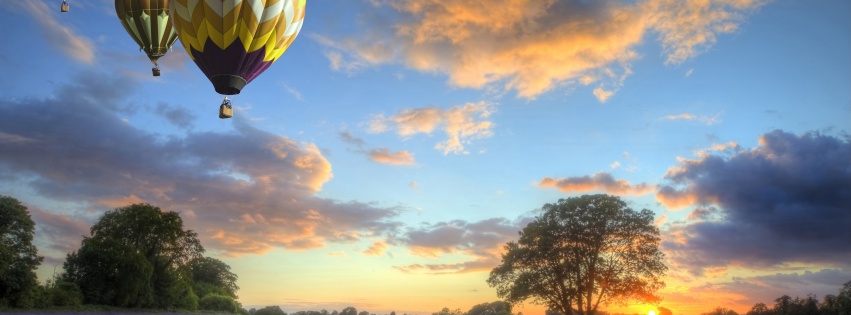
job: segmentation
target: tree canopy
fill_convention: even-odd
[[[84,293],[84,302],[128,307],[191,308],[193,304],[197,306],[197,297],[192,293],[190,275],[180,271],[178,267],[200,257],[204,250],[195,232],[183,229],[183,222],[177,212],[164,212],[160,208],[147,204],[135,204],[106,212],[91,229],[91,236],[85,236],[79,250],[68,254],[65,262],[63,279],[77,284]]]
[[[37,248],[32,244],[35,224],[25,206],[15,198],[0,195],[0,306],[19,307],[31,307],[33,302],[32,297],[34,289],[39,285],[35,271],[45,258],[37,255]]]
[[[630,301],[653,304],[661,299],[654,293],[665,285],[660,279],[668,268],[663,263],[663,254],[658,247],[660,242],[659,229],[653,225],[654,213],[649,210],[634,211],[617,197],[606,195],[585,195],[580,197],[562,199],[553,204],[545,204],[542,208],[543,213],[521,231],[519,239],[506,244],[501,264],[492,270],[487,281],[490,286],[496,288],[498,295],[511,304],[529,299],[565,314],[591,315],[596,313],[599,306],[615,303],[623,305]]]
[[[196,295],[201,298],[209,294],[215,294],[229,296],[234,299],[238,298],[236,293],[240,288],[236,285],[237,275],[230,271],[230,266],[220,260],[209,257],[199,257],[190,261],[187,266],[192,276],[193,288]]]

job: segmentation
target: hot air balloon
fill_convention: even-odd
[[[69,4],[67,0],[63,0],[61,5],[60,8],[60,12],[68,12],[70,8]]]
[[[181,43],[191,58],[211,82],[218,94],[229,95],[239,94],[242,89],[279,58],[294,41],[303,24],[306,0],[170,0],[170,7],[174,13],[173,23]],[[230,109],[230,102],[226,98],[220,108],[220,118],[228,118],[232,116],[224,112],[225,102]]]
[[[116,13],[122,25],[127,32],[146,54],[153,64],[152,72],[154,76],[159,76],[160,72],[157,62],[159,58],[166,54],[177,39],[177,35],[174,31],[170,18],[169,0],[115,0],[115,5]]]

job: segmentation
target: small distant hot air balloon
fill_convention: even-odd
[[[295,39],[303,24],[306,0],[170,0],[170,7],[174,13],[173,24],[183,46],[189,55],[199,68],[209,79],[219,94],[228,95],[239,94],[241,90],[280,57]],[[230,118],[230,101],[226,97],[220,109],[220,118]]]
[[[68,12],[70,8],[69,4],[67,0],[63,0],[60,7],[60,12]]]
[[[127,32],[146,54],[153,64],[152,72],[154,76],[159,76],[160,72],[157,62],[159,58],[166,54],[177,39],[177,35],[174,31],[170,18],[169,0],[115,0],[115,5],[116,13],[122,25]]]

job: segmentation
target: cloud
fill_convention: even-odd
[[[686,120],[690,121],[695,120],[700,122],[706,125],[712,125],[716,124],[720,122],[719,114],[712,116],[700,116],[690,113],[680,113],[682,114],[670,115],[666,115],[660,119],[673,121],[678,120]]]
[[[848,227],[851,217],[848,207],[851,202],[851,146],[849,141],[813,132],[798,135],[776,130],[761,136],[759,147],[748,150],[711,151],[693,160],[681,158],[678,165],[669,169],[665,177],[669,183],[660,187],[657,199],[667,206],[699,205],[713,207],[712,220],[699,220],[708,217],[700,213],[693,213],[696,220],[673,226],[666,232],[670,235],[681,235],[680,241],[666,240],[662,245],[677,263],[687,267],[696,275],[708,268],[733,264],[744,266],[771,266],[794,263],[814,263],[846,265],[851,259],[851,231]]]
[[[84,36],[76,34],[69,26],[59,23],[56,18],[56,9],[48,7],[47,3],[40,1],[5,1],[2,5],[8,5],[16,9],[21,9],[32,16],[33,20],[38,24],[40,33],[46,43],[52,45],[73,59],[91,65],[94,61],[95,51],[95,46],[90,39]]]
[[[282,83],[282,87],[283,87],[285,91],[292,95],[295,99],[299,101],[303,101],[304,99],[303,94],[302,96],[301,92],[285,83]]]
[[[60,86],[53,95],[63,95],[62,99],[0,100],[0,107],[6,114],[0,116],[0,133],[11,139],[30,139],[26,141],[0,141],[0,175],[6,185],[15,185],[47,200],[73,203],[83,209],[98,212],[133,202],[145,201],[167,210],[185,213],[186,226],[198,232],[206,248],[231,256],[264,252],[276,248],[300,250],[322,247],[328,242],[349,243],[364,237],[377,237],[394,232],[401,224],[391,220],[402,210],[398,207],[380,207],[374,204],[336,201],[315,196],[332,177],[331,165],[314,144],[302,143],[254,128],[240,118],[233,119],[233,130],[226,132],[194,132],[190,130],[163,138],[122,119],[136,109],[126,104],[123,92],[137,83],[130,77],[114,77],[101,73],[83,73],[66,85]],[[68,215],[64,210],[44,208],[38,220],[59,222],[61,218],[48,215]],[[68,248],[66,244],[51,238],[57,248]],[[70,221],[80,220],[79,216],[70,216]]]
[[[391,152],[388,148],[378,148],[377,149],[373,149],[368,152],[370,159],[376,162],[384,164],[399,165],[414,165],[414,157],[413,153],[406,151]]]
[[[155,113],[165,118],[167,121],[175,126],[185,128],[191,127],[193,121],[197,118],[194,114],[183,107],[171,105],[165,103],[159,102],[154,110]]]
[[[368,249],[363,251],[362,253],[366,255],[373,256],[379,256],[383,254],[386,250],[388,246],[386,242],[380,241],[375,241]]]
[[[761,6],[763,1],[729,0],[699,1],[648,0],[633,2],[607,1],[529,0],[472,1],[452,2],[436,0],[404,0],[400,1],[377,1],[372,3],[383,8],[364,10],[388,13],[366,21],[375,21],[360,36],[340,39],[314,37],[317,41],[333,51],[327,53],[333,69],[346,69],[386,63],[400,63],[419,71],[444,73],[453,86],[472,88],[496,87],[516,91],[519,97],[531,99],[560,85],[595,84],[594,95],[603,103],[613,95],[631,72],[631,62],[640,57],[636,50],[648,33],[655,32],[665,51],[667,64],[679,64],[711,47],[717,41],[717,35],[735,31],[744,20],[745,14]]]
[[[468,153],[463,146],[474,139],[490,137],[492,133],[493,123],[487,119],[494,110],[494,105],[487,102],[479,102],[477,103],[469,103],[445,110],[433,107],[426,108],[406,109],[393,116],[376,115],[369,123],[370,131],[377,133],[384,132],[394,126],[398,135],[404,137],[409,137],[420,133],[429,134],[439,129],[448,136],[447,140],[436,144],[434,148],[446,154],[452,153],[456,154],[463,153]]]
[[[659,34],[659,39],[666,54],[666,64],[679,64],[691,58],[704,51],[716,43],[718,34],[731,33],[737,30],[739,25],[744,21],[745,14],[760,7],[768,1],[758,0],[724,0],[702,1],[652,0],[641,3],[645,8],[645,12],[649,12],[648,20],[649,26]]]
[[[564,192],[571,193],[593,191],[602,191],[610,194],[619,195],[641,195],[650,193],[656,190],[656,186],[650,186],[644,183],[634,185],[625,180],[616,179],[611,175],[605,172],[600,172],[590,176],[586,176],[563,178],[556,178],[544,177],[538,184],[539,187],[549,187],[556,188]]]
[[[88,235],[90,227],[94,223],[87,220],[72,217],[68,215],[56,214],[42,210],[36,207],[28,206],[29,212],[36,224],[36,233],[41,239],[47,243],[49,248],[64,254],[75,250],[79,247],[83,235]]]
[[[772,307],[776,298],[785,295],[793,297],[805,297],[813,293],[817,298],[830,294],[837,295],[843,283],[851,279],[851,270],[845,269],[816,269],[812,271],[802,271],[745,277],[735,276],[729,279],[681,288],[677,291],[660,293],[666,301],[662,304],[668,306],[680,313],[698,313],[706,310],[704,305],[722,305],[726,308],[738,310],[743,313],[750,309],[753,305],[760,302]]]
[[[402,150],[404,151],[393,152],[387,148],[381,148],[365,149],[366,143],[367,142],[348,131],[344,131],[339,133],[339,137],[348,144],[356,148],[352,151],[366,155],[372,161],[383,164],[398,165],[414,165],[415,163],[414,154],[408,151]]]
[[[513,221],[503,218],[494,218],[473,222],[458,220],[425,225],[419,228],[409,229],[400,240],[402,244],[407,245],[413,254],[423,257],[434,258],[447,254],[460,254],[472,257],[472,259],[464,262],[448,264],[415,264],[394,267],[404,272],[449,273],[463,273],[489,270],[499,264],[503,245],[517,237],[517,232],[530,222],[532,218],[523,217]]]

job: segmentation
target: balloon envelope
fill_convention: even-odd
[[[306,0],[171,0],[170,7],[174,13],[174,25],[182,45],[199,68],[209,79],[218,93],[228,95],[239,94],[242,88],[266,69],[281,56],[295,39],[303,24]]]
[[[116,13],[123,27],[139,46],[141,50],[144,50],[150,60],[155,64],[159,58],[167,53],[177,39],[177,35],[174,31],[170,18],[169,0],[115,0],[115,5]]]

